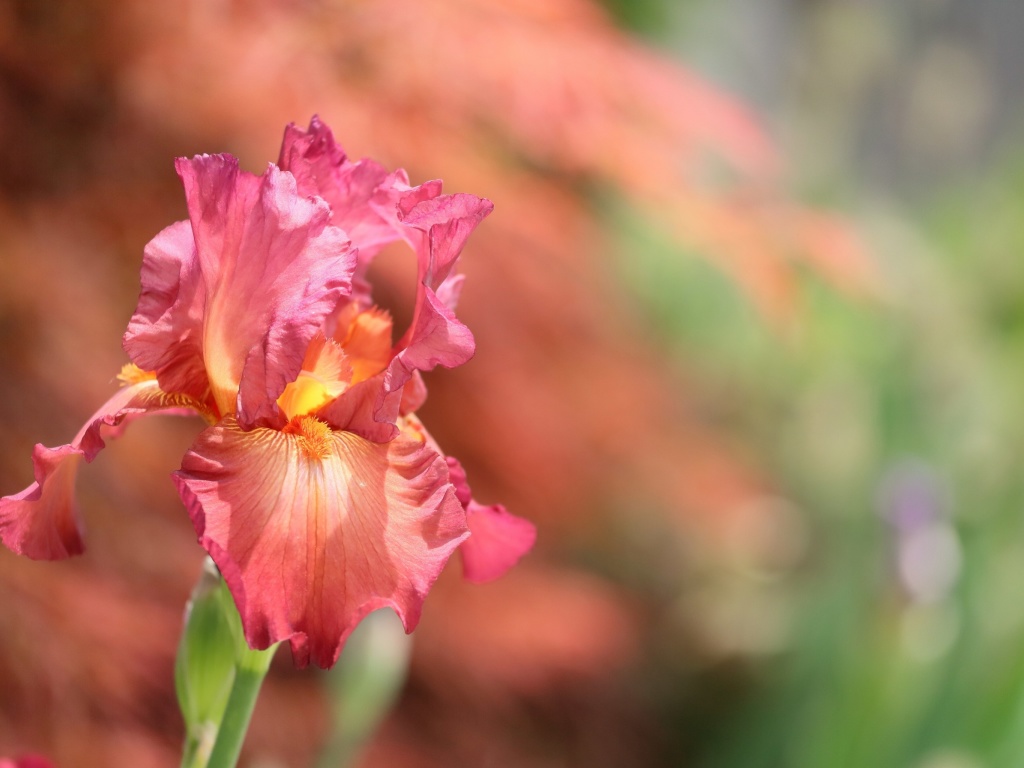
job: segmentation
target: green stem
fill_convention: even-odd
[[[259,662],[250,666],[240,667],[237,671],[212,752],[207,764],[209,768],[234,768],[237,762],[259,692],[273,654],[272,649],[260,654],[254,661]]]
[[[235,768],[261,686],[277,647],[254,651],[248,646],[233,599],[212,562],[208,560],[186,610],[185,625],[176,662],[176,687],[186,730],[182,768]]]

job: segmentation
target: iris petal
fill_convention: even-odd
[[[155,412],[176,415],[206,415],[204,408],[186,396],[169,395],[161,390],[156,380],[142,376],[113,395],[86,423],[70,443],[53,449],[37,444],[33,453],[35,482],[20,493],[0,499],[0,540],[14,552],[35,559],[62,559],[83,551],[80,517],[74,499],[75,478],[81,459],[91,462],[105,445],[104,438],[118,437],[130,420]]]
[[[484,506],[471,501],[466,510],[471,535],[460,547],[465,579],[475,583],[481,583],[493,580],[503,575],[533,547],[536,539],[536,528],[531,522],[511,514],[501,505]]]
[[[390,606],[397,612],[409,632],[416,626],[426,594],[452,552],[467,535],[465,513],[450,484],[444,460],[428,445],[401,436],[385,444],[372,443],[349,432],[335,431],[311,416],[295,420],[285,431],[262,428],[244,432],[231,417],[200,434],[175,478],[201,541],[219,567],[237,602],[249,644],[258,649],[288,638],[297,664],[333,665],[347,636],[362,617],[379,607]]]
[[[481,583],[493,580],[501,576],[520,560],[534,545],[536,538],[536,527],[529,521],[511,514],[501,505],[484,506],[474,501],[464,470],[459,461],[452,457],[447,457],[450,477],[458,498],[465,508],[471,535],[460,547],[465,579],[475,583]],[[433,439],[420,427],[432,445]]]
[[[184,393],[201,402],[211,401],[202,348],[203,311],[205,306],[205,290],[198,264],[194,237],[189,221],[180,221],[166,228],[150,241],[144,250],[141,277],[142,288],[137,308],[124,335],[123,346],[130,359],[141,369],[155,372],[163,390]]]
[[[332,223],[346,231],[359,253],[360,268],[358,274],[362,277],[368,263],[384,245],[402,239],[404,230],[398,218],[397,201],[411,189],[405,171],[390,172],[370,158],[352,162],[335,140],[330,129],[315,116],[306,130],[292,124],[286,128],[278,165],[296,176],[301,193],[308,195],[318,195],[329,203],[333,212]]]
[[[351,392],[341,398],[353,400],[338,409],[352,415],[362,405],[372,404],[372,413],[358,415],[358,422],[374,425],[373,432],[382,433],[401,403],[403,390],[417,371],[429,370],[438,365],[452,368],[468,361],[476,350],[473,335],[453,314],[462,279],[453,270],[468,237],[493,208],[490,201],[466,194],[442,195],[440,181],[431,181],[412,188],[402,171],[389,175],[373,161],[350,162],[324,123],[315,117],[306,131],[291,124],[286,131],[280,158],[281,167],[294,173],[302,192],[321,196],[332,206],[332,223],[346,230],[359,252],[351,301],[365,307],[373,303],[364,277],[370,261],[384,244],[402,239],[414,250],[417,260],[417,291],[412,323],[394,349],[375,398]],[[409,404],[414,404],[421,393],[417,382],[410,393]]]
[[[276,399],[299,373],[307,345],[350,290],[356,258],[345,232],[329,224],[331,213],[325,201],[298,193],[295,177],[271,165],[261,177],[242,171],[230,155],[205,155],[176,161],[188,202],[189,221],[172,225],[157,236],[145,249],[140,302],[123,341],[131,360],[147,370],[155,370],[164,388],[214,402],[220,415],[236,414],[246,426],[278,417]]]
[[[247,426],[277,416],[276,398],[299,373],[308,344],[350,289],[355,257],[344,231],[329,225],[330,209],[324,201],[299,195],[293,176],[271,165],[261,178],[240,170],[236,159],[226,154],[177,160],[176,166],[183,181],[206,293],[203,350],[212,392],[222,415],[235,413],[237,400],[240,421]]]

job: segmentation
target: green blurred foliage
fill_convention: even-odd
[[[802,186],[848,212],[870,243],[881,273],[881,294],[865,301],[807,274],[793,326],[768,322],[711,259],[679,252],[643,213],[618,200],[608,206],[618,225],[619,275],[698,401],[701,414],[752,447],[794,510],[803,534],[802,555],[772,575],[733,573],[765,605],[784,626],[778,648],[737,655],[729,676],[712,669],[706,691],[738,678],[741,682],[706,704],[713,712],[693,735],[692,679],[668,714],[680,736],[680,764],[725,768],[973,768],[1024,765],[1024,473],[1020,469],[1024,431],[1024,214],[1024,156],[1004,73],[993,68],[1008,54],[984,48],[981,31],[998,32],[997,3],[971,10],[966,3],[776,2],[788,17],[766,33],[751,23],[773,12],[740,2],[720,4],[696,1],[684,4],[711,17],[714,30],[733,30],[730,38],[677,28],[677,44],[731,77],[743,66],[768,107]],[[635,5],[624,21],[641,32],[665,23],[669,0]],[[702,57],[700,41],[728,53]],[[724,588],[713,599],[723,605],[735,597]],[[994,135],[1009,152],[992,151]]]
[[[660,0],[600,0],[600,4],[604,6],[620,26],[656,39],[664,31],[665,27],[679,7],[684,7],[692,4],[682,0],[678,3],[670,4]]]
[[[851,298],[807,275],[796,327],[772,327],[709,261],[679,253],[639,214],[619,207],[621,277],[692,383],[708,416],[755,447],[810,534],[800,561],[771,586],[792,608],[783,649],[744,660],[748,686],[732,709],[722,710],[697,747],[699,766],[787,766],[1010,766],[1024,762],[1024,532],[1021,526],[1024,478],[1019,468],[1024,420],[1024,276],[1018,265],[1024,238],[1024,160],[1001,164],[984,179],[971,179],[904,213],[893,206],[860,217],[877,254],[884,287],[881,298]],[[920,520],[904,529],[885,513],[893,484],[901,479],[930,487],[932,507],[923,521],[940,531],[938,549],[906,550]],[[940,582],[933,591],[915,595],[901,566]]]

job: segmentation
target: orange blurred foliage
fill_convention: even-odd
[[[32,443],[62,444],[109,391],[123,358],[119,338],[134,305],[142,246],[161,228],[185,215],[172,157],[229,150],[255,172],[274,157],[284,124],[319,113],[352,154],[407,168],[415,182],[442,175],[447,189],[490,197],[497,208],[467,248],[461,316],[478,337],[478,356],[462,370],[432,375],[424,418],[446,450],[463,459],[481,501],[500,501],[540,525],[539,550],[504,582],[475,588],[445,577],[426,607],[407,697],[367,759],[372,764],[452,764],[547,765],[545,754],[560,754],[568,765],[618,765],[624,744],[642,735],[652,746],[630,753],[635,765],[657,764],[657,737],[625,680],[652,644],[658,595],[579,565],[581,549],[619,556],[609,521],[636,514],[635,525],[709,543],[752,534],[743,519],[772,485],[734,440],[695,418],[683,383],[663,365],[664,353],[617,280],[605,243],[610,233],[589,191],[610,189],[723,269],[774,322],[794,322],[800,264],[854,293],[872,291],[875,273],[844,223],[786,200],[772,144],[745,106],[619,30],[587,0],[193,0],[174,4],[132,0],[20,1],[0,6],[0,419],[0,492],[13,493],[28,483]],[[74,767],[175,765],[182,724],[175,714],[171,670],[180,613],[202,555],[166,476],[196,432],[186,422],[149,420],[81,473],[89,552],[73,564],[32,564],[0,551],[0,579],[6,599],[0,629],[0,753],[36,750]],[[326,723],[316,679],[277,664],[259,706],[246,755],[268,754],[295,766],[309,764]],[[410,275],[385,259],[379,270],[397,293]],[[537,741],[526,749],[509,728],[532,728]]]

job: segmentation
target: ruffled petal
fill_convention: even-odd
[[[81,553],[83,548],[81,524],[74,498],[75,477],[84,451],[68,444],[53,450],[37,443],[32,456],[35,482],[20,493],[0,499],[0,538],[7,547],[15,553],[39,560],[57,560]]]
[[[460,547],[465,579],[475,583],[482,583],[493,580],[503,575],[533,547],[536,539],[536,527],[529,521],[511,514],[501,505],[485,506],[474,502],[464,469],[454,457],[447,457],[450,479],[455,489],[457,497],[465,508],[471,535]],[[431,445],[433,439],[420,427]]]
[[[471,501],[466,509],[467,519],[471,535],[460,547],[465,579],[475,583],[482,583],[493,580],[503,575],[523,557],[533,546],[536,540],[536,527],[526,519],[512,515],[501,505],[484,506]]]
[[[427,389],[419,371],[414,371],[411,378],[404,386],[400,403],[400,414],[405,415],[412,414],[420,408],[426,400],[427,396]]]
[[[398,215],[397,202],[410,188],[406,174],[401,170],[391,173],[373,160],[350,161],[335,140],[330,129],[314,115],[307,130],[291,124],[286,128],[278,165],[295,175],[302,194],[321,196],[331,205],[333,215],[332,223],[346,231],[359,253],[360,266],[365,267],[384,245],[402,239],[402,228]]]
[[[451,553],[467,535],[465,514],[449,482],[445,461],[422,441],[400,437],[386,444],[374,444],[348,432],[334,431],[312,416],[293,421],[286,432],[261,427],[245,433],[232,418],[201,433],[175,478],[201,541],[222,572],[238,605],[249,644],[258,649],[288,638],[298,665],[310,662],[325,668],[334,665],[346,636],[368,612],[387,605],[395,609],[409,632],[417,623],[425,596]]]
[[[371,306],[370,286],[363,284],[366,267],[382,245],[402,238],[415,252],[418,264],[418,285],[412,323],[390,354],[380,393],[374,398],[360,397],[359,404],[374,403],[374,412],[361,420],[384,425],[397,408],[396,394],[407,387],[415,373],[442,365],[453,368],[471,359],[476,346],[471,333],[456,317],[454,311],[463,279],[453,271],[467,238],[493,207],[489,201],[468,194],[442,195],[440,181],[432,181],[411,188],[403,171],[390,175],[372,161],[350,162],[325,125],[314,117],[307,131],[290,125],[285,135],[279,164],[295,174],[302,192],[320,195],[332,205],[332,222],[346,229],[359,251],[350,306],[357,309]],[[400,409],[406,413],[422,400],[423,388],[415,381]],[[330,320],[326,330],[341,342],[338,333]],[[352,401],[339,409],[351,414],[355,409]],[[356,400],[348,392],[342,399]]]
[[[330,209],[324,201],[299,195],[294,177],[272,165],[261,178],[240,170],[236,159],[228,155],[205,156],[178,160],[175,164],[184,184],[204,292],[202,350],[211,390],[221,414],[238,413],[239,422],[247,426],[279,418],[275,400],[299,373],[307,346],[326,318],[349,292],[356,259],[344,231],[329,225]]]
[[[163,391],[183,393],[198,401],[212,403],[202,349],[203,320],[206,292],[198,262],[192,227],[188,221],[180,221],[166,228],[150,241],[144,250],[141,274],[141,291],[137,308],[124,335],[123,346],[130,359],[141,369],[155,372]]]
[[[414,190],[401,200],[399,208],[403,223],[411,234],[410,240],[417,252],[419,281],[412,323],[397,345],[397,352],[390,365],[385,380],[385,391],[389,393],[404,387],[415,371],[429,370],[440,364],[446,367],[455,367],[469,361],[475,350],[475,342],[469,329],[456,318],[453,307],[462,283],[452,272],[468,237],[476,227],[494,209],[490,201],[466,194],[442,195],[425,199]]]
[[[422,200],[414,191],[405,195],[398,205],[403,224],[421,233],[419,242],[415,243],[419,259],[419,281],[435,292],[451,274],[468,238],[479,224],[493,209],[493,204],[488,200],[468,194],[441,195]]]
[[[383,373],[354,385],[320,411],[318,415],[335,428],[353,433],[373,442],[382,443],[392,440],[399,432],[398,422],[403,391],[385,392],[383,382],[385,377]]]
[[[14,552],[35,559],[62,559],[83,551],[80,519],[74,499],[75,477],[81,460],[92,461],[105,444],[104,438],[118,437],[128,422],[140,416],[158,411],[176,415],[208,415],[203,406],[184,395],[168,395],[160,389],[155,378],[144,378],[122,388],[93,415],[69,444],[52,449],[38,444],[33,451],[34,483],[20,493],[0,499],[0,540]]]

